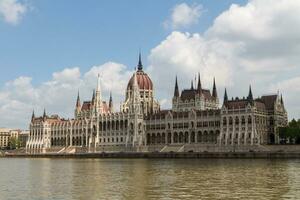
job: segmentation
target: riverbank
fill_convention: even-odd
[[[222,159],[236,159],[234,158],[241,159],[243,158],[248,159],[300,159],[300,152],[219,152],[215,153],[207,152],[170,152],[166,153],[158,152],[112,152],[110,153],[87,153],[65,154],[50,153],[42,154],[2,154],[2,157],[9,158],[102,158],[100,159],[107,158],[150,158],[148,159],[157,158],[174,158],[183,159],[188,158],[188,159],[192,158],[199,159],[211,158]]]

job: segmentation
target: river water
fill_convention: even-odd
[[[63,200],[76,199],[80,200],[107,199],[111,200],[116,199],[140,200],[155,199],[274,199],[300,199],[300,160],[296,160],[230,159],[201,159],[197,160],[183,159],[90,159],[64,159],[0,158],[0,200],[13,199],[23,199],[27,200],[42,199],[51,199]]]

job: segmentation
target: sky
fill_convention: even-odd
[[[290,118],[300,118],[300,66],[300,8],[300,1],[290,0],[230,0],[144,1],[137,0],[125,1],[105,1],[91,0],[83,1],[63,0],[59,1],[45,0],[41,1],[27,0],[0,0],[0,127],[6,127],[27,129],[33,109],[37,115],[41,115],[45,107],[48,114],[58,114],[66,118],[72,118],[78,89],[82,100],[89,100],[96,85],[97,73],[101,74],[102,97],[107,100],[111,91],[112,93],[116,112],[124,99],[127,83],[137,64],[139,50],[141,50],[144,68],[154,82],[155,96],[164,108],[170,108],[176,74],[178,77],[180,89],[189,87],[191,81],[199,71],[203,86],[211,90],[213,77],[215,77],[219,96],[222,103],[225,86],[230,97],[242,97],[247,95],[249,85],[251,84],[254,96],[258,97],[265,94],[282,94]]]

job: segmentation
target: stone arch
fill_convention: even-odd
[[[237,115],[235,118],[235,124],[238,125],[239,123],[239,117]]]
[[[178,143],[179,141],[178,133],[176,132],[174,132],[173,139],[174,143]]]
[[[152,133],[151,139],[151,141],[152,139],[151,144],[156,144],[156,137],[154,133]]]
[[[242,116],[242,121],[241,122],[244,126],[245,122],[245,118],[246,117]]]
[[[179,143],[183,143],[184,141],[184,136],[183,132],[180,132],[179,135]]]
[[[248,116],[248,124],[252,124],[252,120],[251,116]]]
[[[156,138],[157,136],[157,144],[160,144],[161,142],[161,134],[159,133],[158,132]]]
[[[170,131],[167,135],[167,143],[170,144],[172,143],[172,135]]]
[[[230,115],[229,120],[229,125],[232,125],[233,123],[233,119]]]
[[[166,135],[163,131],[161,138],[161,143],[164,144],[166,143]]]
[[[227,118],[225,117],[223,117],[223,125],[226,125],[227,123]]]
[[[117,120],[116,123],[116,130],[119,130],[119,120]]]
[[[148,132],[147,137],[146,141],[147,139],[146,144],[149,145],[151,144],[151,136]]]
[[[206,130],[205,130],[203,134],[203,142],[206,143],[208,142],[208,134]]]
[[[189,134],[190,133],[186,132],[184,134],[184,143],[189,143]]]
[[[197,143],[202,143],[203,142],[202,133],[201,131],[198,131],[197,136]]]
[[[208,135],[208,142],[210,143],[214,143],[214,132],[211,130]]]
[[[196,132],[192,131],[190,137],[190,139],[191,143],[195,143],[195,133]]]

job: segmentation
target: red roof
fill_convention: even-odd
[[[184,90],[183,90],[180,97],[182,101],[188,100],[195,99],[196,95],[200,92],[196,89],[186,89]],[[213,99],[213,98],[209,90],[205,89],[202,89],[201,91],[204,96],[204,97],[206,100],[210,100]]]
[[[139,89],[146,90],[153,90],[153,84],[151,80],[147,74],[143,71],[141,70],[139,70],[135,73],[137,73],[137,80],[139,87]],[[127,89],[132,89],[134,82],[134,74],[130,79],[127,86]]]
[[[83,102],[83,104],[81,110],[82,111],[86,111],[90,110],[91,106],[91,102],[90,101],[87,101]]]

